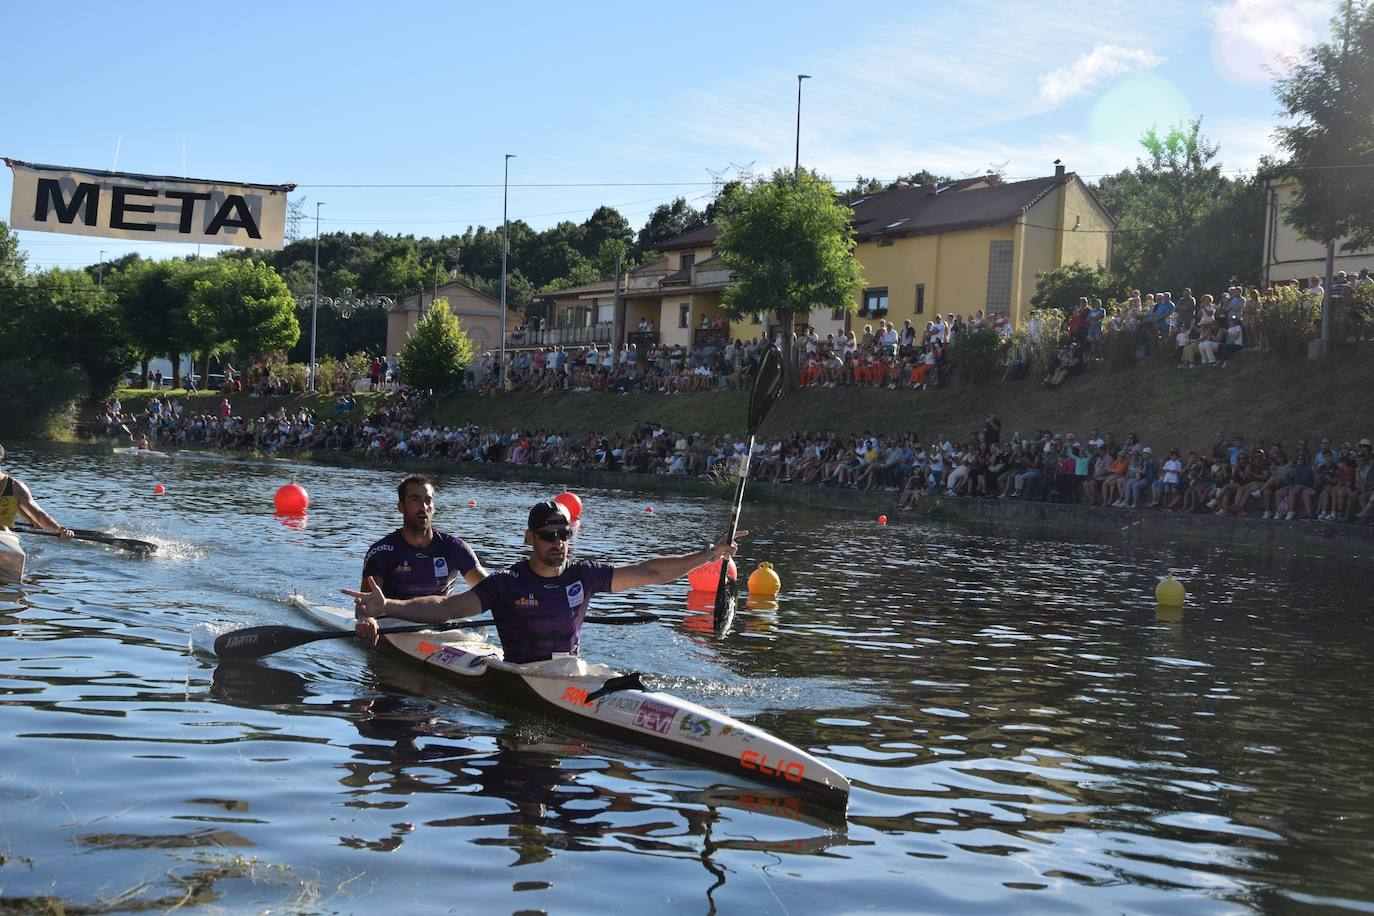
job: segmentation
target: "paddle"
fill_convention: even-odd
[[[750,396],[747,423],[748,445],[741,462],[739,479],[733,503],[727,543],[733,545],[740,520],[743,498],[756,434],[769,410],[781,394],[783,375],[780,351],[774,346],[769,346],[764,354]],[[737,582],[728,579],[728,563],[722,562],[714,607],[714,629],[717,636],[725,636],[731,628],[737,604],[738,592]]]
[[[80,529],[70,529],[73,533],[74,539],[99,543],[140,554],[149,554],[157,551],[157,545],[146,541],[112,536],[99,531]],[[15,530],[28,534],[34,534],[53,537],[58,537],[59,533],[28,525],[16,525]]]
[[[213,647],[216,656],[222,660],[244,660],[255,659],[317,641],[353,637],[354,630],[311,630],[285,625],[265,625],[225,633],[215,639]],[[489,617],[478,620],[464,620],[442,625],[422,624],[381,629],[380,635],[426,632],[440,632],[481,627],[494,623]],[[659,621],[659,616],[651,614],[625,615],[587,616],[583,622],[597,624],[635,624]]]

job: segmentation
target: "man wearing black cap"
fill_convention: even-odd
[[[370,591],[342,590],[355,599],[355,614],[359,617],[358,635],[376,644],[379,635],[375,618],[383,616],[422,623],[436,623],[472,616],[490,608],[507,662],[526,663],[577,652],[581,626],[592,595],[601,592],[620,592],[643,586],[665,583],[680,578],[699,566],[735,555],[735,545],[721,541],[689,554],[661,557],[621,566],[582,560],[569,563],[573,528],[567,510],[558,502],[544,501],[530,509],[524,540],[531,549],[530,557],[499,573],[493,573],[468,591],[458,595],[417,597],[409,600],[388,599],[375,579],[369,580]]]

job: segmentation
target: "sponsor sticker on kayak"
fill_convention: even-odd
[[[673,707],[650,700],[642,700],[634,721],[634,725],[665,735],[669,730],[678,711]]]
[[[694,741],[700,742],[711,736],[712,728],[710,720],[690,713],[684,713],[677,729],[686,737]]]

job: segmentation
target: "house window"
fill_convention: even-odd
[[[863,292],[863,304],[860,314],[875,317],[880,317],[888,313],[888,288],[866,288]]]
[[[986,308],[989,313],[1002,314],[1009,314],[1011,309],[1013,254],[1013,242],[1009,240],[998,240],[989,242],[989,260]]]
[[[846,313],[846,310],[842,308],[838,308],[831,311],[831,321],[843,321]]]
[[[695,262],[695,252],[685,252],[681,254],[680,269],[686,270],[692,267]]]
[[[751,323],[757,325],[762,325],[764,312],[757,312],[753,314]]]
[[[682,303],[679,307],[679,328],[688,328],[690,323],[690,311],[691,307],[690,303]]]
[[[924,314],[925,298],[925,283],[917,283],[915,289],[915,314],[919,315]]]

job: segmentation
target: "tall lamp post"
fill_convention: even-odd
[[[794,157],[794,181],[799,181],[799,150],[800,120],[802,81],[812,77],[806,74],[798,74],[797,79],[798,83],[797,98],[796,125],[796,137]]]
[[[515,154],[505,154],[503,186],[503,226],[500,301],[500,326],[499,330],[500,340],[499,362],[500,386],[502,391],[506,390],[507,379],[506,360],[507,285],[508,227],[507,211],[509,160],[515,158]]]
[[[320,209],[325,203],[317,201],[316,212],[316,226],[314,252],[314,286],[311,313],[311,334],[309,380],[309,390],[313,393],[316,389],[316,344],[317,316],[319,300],[319,235]]]
[[[98,287],[103,288],[103,269],[106,251],[101,249],[100,254],[100,261],[98,265]]]

